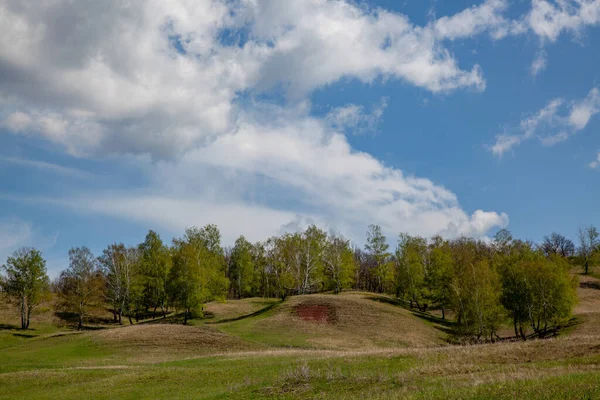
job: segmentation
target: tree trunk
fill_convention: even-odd
[[[184,323],[182,324],[186,325],[187,324],[189,312],[190,312],[189,309],[186,309],[184,312]]]
[[[156,314],[157,306],[155,306],[153,312],[153,317],[151,318],[155,319],[156,318]]]
[[[588,274],[589,262],[590,261],[586,260],[584,266],[584,270],[586,271],[583,273],[587,275]]]
[[[120,309],[118,316],[118,321],[119,325],[123,325],[122,320],[122,312]]]
[[[442,315],[442,319],[445,320],[445,310],[444,306],[441,307]]]
[[[80,312],[78,315],[78,328],[76,329],[81,330],[83,329],[83,320],[82,315]]]
[[[26,312],[25,299],[23,296],[21,299],[21,327],[22,329],[26,329]]]
[[[113,310],[113,322],[116,323],[118,322],[117,315],[116,307],[114,307]]]
[[[132,324],[133,326],[133,320],[132,322],[131,314],[128,314],[128,318],[131,326]]]
[[[517,320],[516,317],[513,319],[514,323],[514,327],[515,337],[518,338],[519,336],[517,324]]]

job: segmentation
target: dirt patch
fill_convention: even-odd
[[[296,314],[303,320],[308,322],[323,323],[333,324],[337,321],[337,317],[335,308],[328,305],[314,304],[303,303],[296,306],[295,309]]]

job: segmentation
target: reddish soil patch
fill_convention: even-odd
[[[336,316],[335,309],[327,305],[301,304],[295,307],[296,314],[303,320],[305,321],[323,323],[334,323],[336,320]]]

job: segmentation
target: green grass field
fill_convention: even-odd
[[[207,304],[207,318],[184,326],[169,320],[78,332],[58,324],[48,311],[36,316],[29,331],[14,329],[14,318],[7,307],[0,315],[0,399],[152,398],[157,399],[267,399],[394,399],[488,399],[492,398],[565,399],[600,399],[600,280],[583,276],[579,292],[580,302],[575,311],[578,324],[555,339],[464,346],[450,345],[447,340],[452,327],[432,316],[424,318],[397,304],[392,299],[365,293],[295,296],[284,301],[251,299]]]

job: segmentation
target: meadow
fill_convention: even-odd
[[[54,313],[50,304],[44,305],[32,318],[31,329],[18,329],[17,312],[5,303],[0,314],[0,399],[75,399],[88,398],[221,399],[306,399],[385,399],[394,398],[427,399],[433,398],[456,399],[504,398],[565,399],[600,398],[600,281],[597,277],[600,269],[594,269],[590,276],[581,276],[578,291],[579,301],[571,324],[553,338],[521,341],[504,340],[494,343],[471,345],[453,344],[453,323],[445,321],[435,314],[419,312],[389,296],[370,293],[349,291],[338,294],[318,294],[289,297],[285,300],[254,298],[208,303],[204,319],[194,319],[184,326],[178,316],[145,320],[131,326],[110,324],[110,318],[99,310],[83,332],[74,330],[72,325]]]

